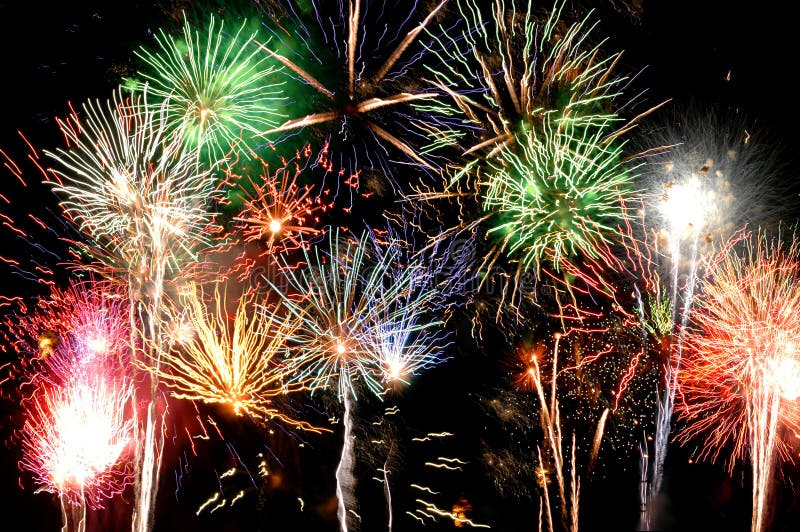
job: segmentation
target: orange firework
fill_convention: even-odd
[[[257,250],[255,254],[246,249],[239,257],[236,269],[240,270],[244,278],[252,268],[272,259],[278,254],[284,254],[308,245],[309,240],[323,232],[321,217],[332,205],[324,199],[326,193],[310,183],[303,183],[303,174],[309,164],[315,164],[310,147],[306,146],[293,160],[286,162],[272,173],[268,164],[260,159],[261,171],[258,177],[230,174],[227,182],[235,186],[235,194],[240,196],[242,203],[241,209],[233,219],[244,243],[254,245]]]
[[[288,164],[270,176],[266,164],[259,183],[251,178],[249,182],[253,188],[253,192],[243,191],[246,197],[242,213],[235,218],[246,242],[259,241],[264,243],[268,251],[300,248],[300,235],[315,235],[320,231],[311,224],[319,223],[319,216],[326,208],[319,198],[311,197],[312,187],[308,185],[299,185],[297,181],[302,169],[298,164]]]

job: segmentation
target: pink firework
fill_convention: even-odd
[[[134,422],[131,412],[132,385],[127,381],[110,382],[99,375],[85,379],[76,379],[62,386],[43,386],[37,389],[35,395],[25,403],[26,422],[17,434],[22,448],[21,468],[31,473],[37,490],[58,494],[63,506],[68,505],[102,508],[106,500],[123,491],[133,480],[133,469],[131,461]]]
[[[89,278],[81,281],[72,280],[65,288],[53,287],[49,295],[39,299],[32,308],[21,306],[16,315],[6,318],[4,326],[6,338],[10,348],[22,356],[15,372],[22,382],[36,382],[43,379],[56,384],[62,384],[72,378],[79,370],[87,374],[101,367],[104,374],[122,372],[130,359],[130,329],[127,298],[122,298],[109,282]]]

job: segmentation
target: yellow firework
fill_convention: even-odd
[[[283,413],[276,403],[283,395],[307,389],[305,381],[288,382],[288,369],[280,363],[285,347],[285,339],[297,325],[297,319],[282,319],[279,312],[268,316],[254,312],[253,306],[260,293],[247,289],[239,298],[233,313],[229,313],[227,306],[232,302],[226,289],[216,284],[209,299],[204,290],[191,285],[178,295],[172,318],[176,323],[181,323],[183,334],[172,339],[170,348],[163,356],[159,364],[148,364],[149,371],[155,372],[176,398],[230,406],[233,413],[267,421],[276,419],[294,427],[314,431],[320,430],[306,422],[294,419]]]

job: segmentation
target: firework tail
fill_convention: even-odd
[[[353,490],[354,478],[353,473],[354,463],[352,435],[352,399],[349,392],[346,388],[342,396],[344,407],[343,424],[344,428],[343,435],[343,442],[341,456],[336,472],[336,492],[338,500],[338,509],[337,514],[342,532],[346,532],[349,530],[347,520],[348,512],[352,507],[355,501]]]
[[[654,449],[653,473],[649,488],[650,492],[647,498],[647,516],[642,519],[650,523],[655,518],[653,504],[663,485],[664,465],[668,449],[674,405],[683,350],[684,331],[689,319],[697,279],[698,263],[698,243],[699,235],[696,231],[692,242],[688,278],[682,294],[683,307],[679,316],[678,305],[679,279],[678,274],[681,258],[678,228],[673,227],[670,236],[670,243],[672,262],[672,287],[673,317],[675,344],[670,350],[670,355],[665,367],[665,389],[658,395]]]

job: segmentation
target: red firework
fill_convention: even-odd
[[[796,432],[800,427],[800,368],[800,264],[797,259],[800,243],[796,240],[787,245],[758,235],[745,240],[742,253],[727,252],[714,262],[695,303],[691,328],[685,333],[684,352],[679,380],[682,403],[681,417],[687,424],[678,436],[681,441],[699,439],[703,444],[699,457],[716,460],[725,452],[729,452],[728,467],[746,457],[751,438],[748,417],[761,396],[775,394],[780,397],[778,421],[783,428]],[[787,438],[779,437],[777,448],[787,458],[789,449]],[[782,435],[790,434],[784,429]]]
[[[272,173],[268,164],[260,159],[261,171],[257,177],[232,174],[228,175],[228,183],[234,186],[235,193],[240,195],[243,203],[240,211],[233,219],[243,242],[255,246],[255,252],[246,248],[239,257],[235,268],[244,278],[255,266],[276,265],[274,258],[279,254],[283,255],[308,245],[309,239],[322,234],[321,216],[332,207],[332,203],[324,199],[327,194],[311,183],[304,183],[304,172],[313,161],[311,148],[307,147],[293,160],[285,163]]]
[[[800,243],[795,237],[789,244],[761,234],[748,236],[742,243],[742,251],[726,250],[713,262],[695,303],[691,328],[685,334],[685,351],[679,377],[680,395],[683,405],[679,416],[686,424],[677,436],[680,442],[700,441],[699,458],[715,461],[726,455],[726,464],[731,471],[736,462],[748,457],[752,466],[753,484],[753,531],[765,528],[766,505],[771,485],[772,472],[778,457],[791,459],[790,438],[800,430],[800,337],[800,264],[797,259]]]
[[[133,388],[129,381],[109,382],[99,375],[74,380],[61,386],[42,386],[36,389],[34,396],[24,403],[25,423],[17,434],[22,450],[21,468],[30,472],[37,489],[59,495],[62,505],[85,506],[92,508],[102,508],[106,500],[124,491],[133,481],[132,457],[134,428],[131,406]]]

